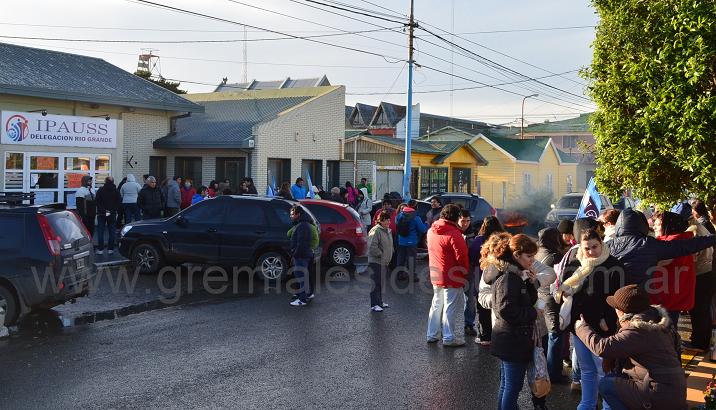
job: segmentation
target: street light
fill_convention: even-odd
[[[540,95],[536,94],[534,94],[523,97],[522,101],[521,118],[521,139],[524,139],[524,108],[525,100],[528,98],[534,97],[538,97]]]

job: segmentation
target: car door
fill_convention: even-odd
[[[177,259],[182,262],[204,263],[217,261],[219,256],[219,238],[218,231],[223,221],[224,201],[211,199],[202,201],[182,211],[167,228],[167,235],[172,251]]]
[[[271,236],[270,229],[263,201],[259,201],[246,198],[242,199],[238,198],[230,200],[227,205],[224,222],[220,228],[221,245],[220,250],[220,258],[222,262],[236,264],[248,264],[251,260],[255,250]]]
[[[341,225],[346,222],[345,217],[335,210],[330,207],[317,204],[303,204],[317,219],[321,226],[320,239],[325,248],[330,247],[333,242],[341,235],[345,235],[345,232],[341,232]]]

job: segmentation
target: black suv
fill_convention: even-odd
[[[461,205],[465,209],[470,211],[473,229],[478,230],[482,224],[485,217],[491,216],[495,216],[497,212],[484,198],[477,195],[465,193],[441,193],[443,194],[429,196],[423,200],[429,202],[434,198],[439,197],[443,205],[451,204]]]
[[[16,193],[0,194],[0,264],[3,268],[0,272],[0,305],[5,311],[5,325],[11,325],[17,322],[19,318],[36,308],[49,308],[87,294],[89,290],[89,281],[94,274],[94,255],[92,241],[86,229],[74,213],[65,209],[65,204],[33,205],[22,205],[32,199],[32,195]]]
[[[175,266],[183,263],[254,268],[258,279],[276,281],[285,278],[289,267],[290,241],[287,234],[292,225],[289,214],[290,208],[299,203],[276,198],[256,196],[220,196],[199,202],[167,219],[144,220],[127,225],[122,229],[119,244],[119,252],[144,274],[155,273],[165,266]],[[313,215],[304,207],[306,212],[320,229]],[[320,258],[320,249],[315,257]]]

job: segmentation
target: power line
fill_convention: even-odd
[[[597,26],[589,25],[583,26],[576,26],[556,27],[536,28],[514,29],[504,29],[498,30],[478,31],[472,32],[454,33],[457,35],[490,34],[507,33],[524,32],[547,31],[572,30],[594,28]]]
[[[190,15],[231,24],[243,26],[285,36],[292,37],[332,47],[358,52],[364,54],[376,56],[380,57],[389,62],[388,58],[393,59],[397,63],[405,60],[397,57],[387,56],[377,53],[352,47],[335,44],[319,40],[308,38],[303,38],[283,32],[243,23],[202,13],[154,2],[146,0],[127,0],[145,5],[159,8]]]
[[[443,37],[423,27],[418,27],[446,43],[471,54],[478,58],[496,66],[504,70],[519,76],[530,79],[542,85],[563,93],[591,102],[588,98],[579,95],[562,89],[540,81],[526,75],[518,72],[494,61],[482,56]]]
[[[306,39],[350,35],[371,32],[386,31],[382,29],[375,29],[371,30],[366,30],[351,32],[347,32],[306,36],[299,36],[264,38],[243,39],[209,40],[136,40],[94,39],[60,38],[52,37],[36,37],[16,36],[0,35],[0,38],[48,41],[81,42],[102,43],[141,43],[172,44],[210,43],[233,43],[266,41]]]
[[[485,88],[493,88],[498,86],[511,85],[531,81],[529,78],[515,81],[492,84],[486,84],[472,87],[452,88],[436,90],[413,91],[414,94],[428,94],[455,91],[471,90]],[[370,93],[346,93],[346,95],[404,95],[406,92],[390,92],[386,93],[378,92],[374,92]],[[538,79],[548,78],[577,71],[579,70],[570,70],[570,71],[539,77]],[[449,73],[448,74],[454,77],[458,77]]]
[[[110,27],[88,26],[58,25],[20,23],[0,22],[0,25],[19,26],[46,28],[62,28],[77,29],[100,30],[140,31],[161,32],[180,32],[203,33],[242,33],[244,30],[211,30],[189,29],[173,29],[137,27]],[[317,30],[288,30],[284,32],[303,33],[329,33],[335,31]],[[266,32],[263,30],[248,30],[249,33]]]
[[[367,13],[355,10],[352,10],[348,8],[330,4],[325,3],[315,0],[304,0],[308,2],[321,5],[356,14],[365,16],[390,22],[401,24],[406,24],[406,21],[399,21],[379,16],[374,13]]]
[[[525,97],[522,94],[496,86],[488,84],[475,80],[464,77],[431,67],[422,65],[420,67],[433,71],[444,74],[449,76],[452,75],[457,78],[476,83],[484,86],[490,88],[496,89],[504,92],[522,97]],[[558,106],[569,109],[574,109],[574,107],[570,107],[563,105],[550,101],[537,98],[533,99],[546,103]]]

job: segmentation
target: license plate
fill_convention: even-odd
[[[76,260],[76,267],[77,269],[81,269],[85,268],[85,259],[83,258],[81,259]]]

